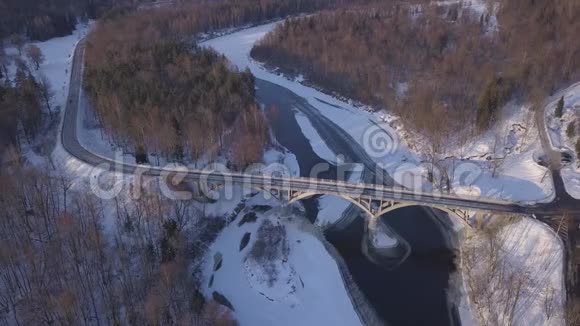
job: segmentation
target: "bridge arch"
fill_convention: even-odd
[[[469,221],[470,215],[468,211],[456,208],[451,208],[441,205],[427,205],[418,203],[383,200],[375,200],[349,196],[340,194],[331,194],[319,192],[304,192],[302,193],[296,193],[288,198],[288,203],[290,204],[300,200],[319,195],[332,195],[347,200],[361,209],[371,218],[377,218],[383,215],[401,208],[417,206],[425,206],[440,210],[452,216],[456,217],[469,227]]]
[[[470,226],[469,221],[470,215],[468,211],[463,210],[459,209],[455,209],[444,206],[436,205],[427,205],[416,203],[408,203],[400,202],[392,206],[380,211],[377,215],[380,216],[399,209],[407,207],[422,206],[428,207],[432,208],[437,209],[446,213],[450,216],[454,216],[464,223],[465,225]]]
[[[469,212],[466,210],[434,204],[435,205],[393,200],[385,200],[357,197],[359,196],[351,196],[343,194],[314,191],[310,192],[306,191],[281,189],[276,187],[265,187],[261,185],[251,185],[251,189],[267,194],[284,203],[292,204],[292,203],[315,196],[324,195],[332,195],[343,199],[353,204],[359,208],[372,219],[378,218],[385,214],[405,207],[422,206],[429,207],[440,210],[448,214],[457,218],[467,226],[470,226],[469,222],[470,216]],[[218,191],[224,187],[222,183],[213,184],[211,191]]]
[[[299,193],[294,196],[291,195],[288,201],[289,205],[300,200],[309,198],[314,196],[327,195],[335,196],[346,200],[358,207],[371,217],[373,217],[372,208],[372,200],[361,200],[359,197],[358,199],[353,197],[334,194],[321,193],[313,192],[308,192],[304,193]]]

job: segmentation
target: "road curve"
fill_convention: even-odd
[[[551,140],[547,130],[547,126],[545,120],[547,106],[553,101],[561,96],[566,91],[563,90],[550,97],[543,103],[541,107],[537,107],[534,111],[536,126],[538,130],[540,141],[553,182],[554,188],[556,195],[554,200],[552,203],[546,204],[544,208],[552,211],[555,210],[565,211],[569,213],[580,213],[580,201],[568,194],[560,170],[562,166],[562,153],[559,151],[553,148]],[[579,83],[570,86],[573,87]]]
[[[72,156],[92,166],[96,166],[128,174],[134,174],[138,169],[145,170],[142,175],[167,177],[170,173],[183,173],[186,180],[222,184],[241,184],[268,189],[274,188],[278,190],[289,191],[302,191],[317,194],[328,194],[357,197],[373,200],[380,200],[401,201],[415,203],[419,205],[436,205],[469,210],[475,210],[538,214],[554,213],[557,208],[550,204],[526,206],[511,202],[478,198],[470,198],[439,194],[413,192],[398,188],[380,185],[364,183],[352,184],[341,181],[306,178],[287,178],[259,175],[253,175],[238,173],[228,173],[206,170],[172,169],[132,164],[121,162],[93,153],[81,145],[77,136],[77,121],[81,90],[85,43],[84,39],[78,43],[74,53],[69,90],[61,135],[61,141],[64,149]],[[580,207],[575,209],[580,211]]]

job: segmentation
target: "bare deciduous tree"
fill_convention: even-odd
[[[46,76],[42,75],[37,83],[38,87],[38,91],[40,96],[44,102],[44,104],[50,115],[52,118],[53,114],[51,105],[51,101],[55,94],[53,90],[50,82]]]
[[[509,225],[518,221],[517,217],[502,216],[492,218],[481,230],[473,231],[467,236],[462,249],[462,268],[468,290],[468,294],[478,321],[482,325],[511,325],[518,324],[522,317],[527,315],[532,304],[536,305],[539,309],[543,309],[547,319],[552,318],[560,308],[560,297],[548,280],[557,263],[550,252],[542,252],[547,248],[543,246],[527,252],[525,257],[518,257],[516,253],[523,250],[530,227],[528,223],[515,230]]]
[[[33,44],[26,46],[26,50],[25,52],[26,56],[34,65],[36,70],[40,69],[40,64],[41,64],[45,61],[44,55],[39,47]]]

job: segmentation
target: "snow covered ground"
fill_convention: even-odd
[[[301,96],[324,115],[346,131],[398,182],[408,188],[426,191],[434,191],[427,179],[427,169],[425,165],[426,142],[421,140],[420,135],[411,134],[404,129],[398,118],[387,113],[372,113],[369,108],[350,102],[343,101],[300,83],[301,78],[291,79],[273,73],[251,58],[249,54],[252,46],[267,33],[275,28],[278,22],[240,31],[204,42],[202,45],[213,48],[227,57],[232,63],[241,69],[249,68],[256,77],[282,86]],[[551,179],[547,174],[547,169],[538,165],[533,159],[539,147],[529,111],[524,107],[512,105],[506,108],[506,119],[502,119],[502,123],[482,137],[467,145],[451,147],[443,158],[455,155],[456,159],[442,165],[452,166],[453,191],[462,196],[480,196],[526,203],[551,201],[554,195]],[[338,153],[333,153],[304,116],[297,114],[296,118],[303,132],[310,142],[315,151],[322,158],[335,163]],[[487,157],[506,157],[496,160],[497,164],[492,164]]]
[[[252,210],[243,210],[237,217],[235,221],[225,228],[210,248],[204,270],[206,295],[211,296],[214,291],[224,295],[233,306],[235,318],[243,325],[360,325],[361,323],[346,292],[337,264],[324,247],[320,240],[311,233],[312,225],[300,215],[293,214],[290,208],[275,207],[265,212],[257,212],[257,221],[240,224],[243,217]],[[286,233],[286,245],[289,250],[286,258],[282,255],[269,264],[263,265],[254,263],[251,253],[256,242],[258,229],[267,219],[275,225],[283,225]],[[276,205],[257,196],[247,201],[247,207],[254,205]],[[221,267],[215,271],[214,257],[217,253],[222,259]],[[250,241],[244,246],[242,239],[246,233],[250,233]],[[267,270],[276,270],[276,277],[272,279]]]
[[[14,78],[16,71],[16,67],[15,60],[18,58],[27,63],[31,72],[37,81],[43,77],[47,78],[54,95],[50,101],[53,112],[62,112],[65,106],[66,98],[68,94],[68,85],[70,77],[70,71],[72,63],[72,55],[79,40],[86,35],[92,25],[92,21],[86,24],[78,24],[76,28],[71,35],[63,37],[55,38],[42,42],[34,42],[26,44],[24,48],[31,44],[37,46],[41,50],[45,60],[40,64],[40,68],[37,71],[33,66],[26,58],[24,54],[20,56],[17,49],[9,46],[6,51],[11,59],[8,66],[9,78]],[[23,147],[23,154],[27,158],[28,162],[36,166],[43,166],[47,163],[44,157],[39,155],[38,150],[34,150],[26,144]],[[57,133],[55,125],[47,131]],[[52,134],[43,136],[56,137]]]
[[[459,163],[455,172],[456,176],[454,180],[456,193],[471,190],[484,197],[497,198],[527,203],[538,202],[550,202],[554,197],[553,184],[548,169],[538,164],[537,159],[543,154],[538,131],[535,124],[533,111],[526,106],[516,105],[511,103],[502,108],[501,116],[496,124],[484,134],[464,144],[455,146],[446,151],[446,156],[462,159],[470,158],[465,164]],[[473,185],[461,183],[456,177],[465,171],[472,173],[475,179]],[[455,159],[446,159],[446,164],[457,164]]]
[[[300,170],[296,156],[294,154],[283,148],[279,147],[280,148],[271,148],[267,150],[264,154],[264,163],[266,167],[266,171],[270,173],[277,170],[284,173],[286,175],[295,177],[300,176]]]
[[[321,196],[318,200],[318,206],[319,210],[316,221],[316,225],[325,228],[333,224],[339,220],[342,216],[345,211],[351,204],[350,202],[346,200],[336,196],[330,196]]]
[[[545,107],[546,121],[546,125],[550,139],[553,148],[567,155],[571,158],[570,163],[563,166],[561,172],[566,188],[569,194],[576,199],[580,199],[580,159],[575,151],[576,144],[580,139],[580,83],[577,83],[562,91]],[[563,95],[564,101],[564,108],[562,118],[555,117],[555,112],[557,104]],[[569,136],[567,131],[571,124],[574,124],[575,132]]]
[[[461,307],[466,319],[472,318],[487,320],[490,325],[502,324],[525,325],[564,325],[564,305],[565,301],[563,251],[562,244],[555,233],[543,224],[531,218],[523,218],[499,227],[494,236],[489,237],[489,231],[468,231],[462,252],[462,262],[466,287],[470,292],[471,307]],[[513,304],[514,309],[512,318],[510,308]],[[507,322],[513,318],[513,323]],[[499,222],[499,218],[494,223]]]
[[[30,71],[37,77],[42,76],[46,76],[49,80],[55,93],[55,95],[52,101],[53,106],[58,106],[63,107],[68,93],[68,85],[70,77],[70,70],[72,62],[72,55],[77,44],[89,31],[93,23],[91,22],[85,24],[78,24],[72,34],[64,37],[55,38],[42,42],[34,42],[26,44],[24,48],[28,45],[32,44],[40,48],[44,57],[44,61],[40,65],[39,70],[34,69],[30,63]],[[9,47],[6,50],[12,59],[19,57],[17,49]],[[8,68],[10,76],[14,76],[16,70],[16,66],[13,60]],[[20,58],[26,62],[28,61],[23,54]]]

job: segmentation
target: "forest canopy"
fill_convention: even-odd
[[[230,69],[227,60],[210,50],[171,40],[140,41],[136,39],[125,39],[124,35],[132,35],[125,26],[127,33],[113,33],[120,25],[111,23],[102,25],[91,35],[87,49],[86,88],[101,122],[117,144],[153,151],[165,157],[181,160],[189,154],[196,159],[215,143],[227,128],[232,127],[238,115],[254,110],[254,85],[252,75],[248,72],[239,72]],[[116,36],[115,40],[108,36]],[[124,46],[116,45],[124,42]]]

